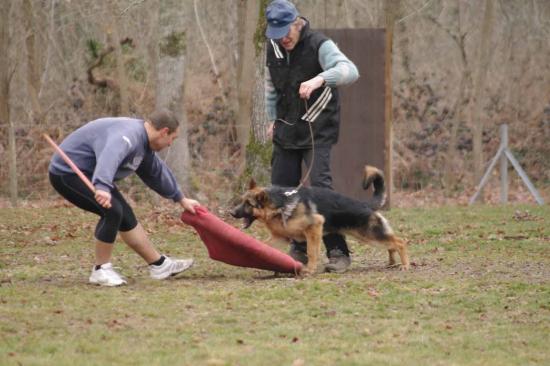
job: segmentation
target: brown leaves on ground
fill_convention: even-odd
[[[544,218],[531,214],[528,210],[523,211],[519,210],[516,210],[513,216],[514,220],[519,221],[540,221]]]

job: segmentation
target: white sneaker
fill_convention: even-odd
[[[193,264],[193,259],[172,259],[166,256],[162,265],[150,265],[150,274],[151,278],[161,280],[169,277],[174,276],[190,268]]]
[[[104,286],[110,286],[110,287],[123,285],[127,283],[113,268],[112,263],[106,263],[101,265],[99,269],[93,268],[89,281],[90,283],[99,285]]]

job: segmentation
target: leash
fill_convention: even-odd
[[[312,128],[313,122],[307,121],[309,127],[312,144],[312,154],[311,161],[304,177],[296,188],[290,191],[284,192],[285,196],[289,197],[290,196],[296,194],[300,188],[302,188],[304,184],[308,179],[312,169],[315,157],[315,149],[314,136]],[[275,120],[277,120],[282,122],[289,126],[293,126],[297,123],[291,123],[281,118]],[[306,99],[304,99],[305,109],[307,114],[309,108]]]

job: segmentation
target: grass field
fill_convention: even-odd
[[[147,268],[138,257],[121,243],[116,244],[114,264],[129,281],[128,287],[100,288],[86,284],[93,261],[92,233],[96,218],[71,208],[45,208],[4,209],[0,211],[0,365],[385,365],[550,365],[550,207],[540,206],[503,206],[449,207],[429,209],[395,209],[386,213],[396,231],[409,240],[412,266],[408,273],[386,268],[387,252],[350,242],[354,252],[351,270],[344,274],[322,274],[312,278],[297,279],[287,276],[274,277],[270,272],[231,266],[210,260],[197,235],[164,211],[137,210],[158,249],[176,257],[195,257],[196,266],[178,278],[160,282],[149,279]],[[265,239],[268,235],[255,223],[252,235]]]

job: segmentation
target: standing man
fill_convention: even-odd
[[[333,189],[330,168],[330,152],[332,147],[338,140],[340,117],[339,95],[336,87],[354,82],[359,76],[356,66],[340,51],[334,42],[321,33],[311,30],[308,21],[300,16],[295,6],[287,0],[273,0],[266,9],[267,31],[266,29],[267,45],[266,78],[266,110],[269,122],[268,133],[273,139],[272,172],[271,180],[273,185],[295,187],[299,185],[302,174],[302,160],[311,170],[309,178],[312,186],[323,187]],[[338,234],[330,234],[323,237],[329,261],[325,268],[328,272],[344,272],[351,263],[349,251],[344,237]],[[307,258],[305,246],[301,243],[293,243],[290,250],[290,256],[306,264]],[[311,138],[310,127],[312,128],[314,139]]]
[[[146,120],[127,118],[102,118],[89,122],[72,133],[59,146],[83,173],[90,179],[95,188],[94,194],[88,188],[57,153],[53,155],[49,168],[49,176],[51,184],[60,195],[81,209],[97,214],[100,218],[95,230],[95,264],[88,282],[105,286],[119,286],[127,283],[112,267],[111,258],[114,242],[118,232],[125,243],[136,252],[149,264],[150,276],[154,279],[164,279],[183,272],[194,264],[192,259],[173,259],[160,254],[151,244],[143,227],[138,223],[133,211],[117,188],[115,182],[135,172],[145,184],[162,196],[180,204],[183,209],[195,213],[194,206],[200,205],[197,201],[184,197],[173,174],[165,164],[155,153],[172,144],[179,134],[179,122],[173,114],[167,111],[156,111]]]

